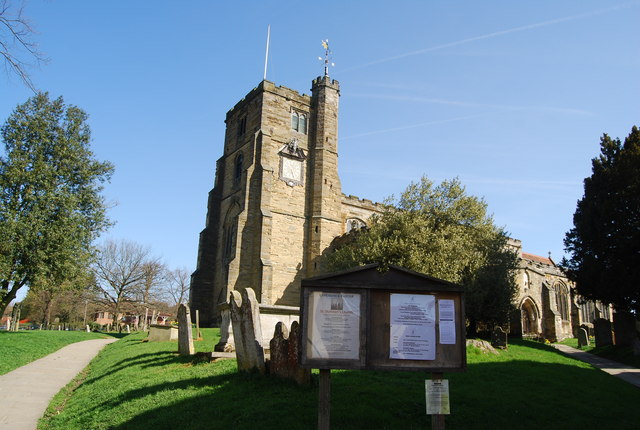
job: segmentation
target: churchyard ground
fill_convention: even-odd
[[[292,382],[252,373],[238,374],[234,359],[208,363],[196,357],[178,357],[176,342],[144,342],[145,333],[134,333],[105,348],[82,374],[55,397],[38,429],[124,429],[133,428],[182,429],[306,429],[315,428],[317,417],[317,373],[310,386],[298,386]],[[447,417],[447,429],[541,428],[550,429],[585,428],[635,429],[640,419],[640,390],[589,365],[567,357],[547,345],[525,341],[515,341],[497,355],[483,354],[473,348],[468,348],[468,368],[466,372],[444,374],[450,382],[452,415]],[[430,419],[425,413],[424,381],[430,375],[416,372],[332,371],[331,418],[333,428],[354,429],[408,429],[429,428]],[[196,352],[211,351],[217,340],[217,329],[204,329],[204,340],[195,342]]]

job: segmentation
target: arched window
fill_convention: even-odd
[[[238,185],[240,183],[242,176],[243,168],[243,164],[244,158],[242,153],[239,153],[235,160],[234,167],[234,172],[233,181],[234,185]]]
[[[291,111],[291,128],[296,131],[305,134],[307,133],[307,116],[306,114],[295,112],[297,111]]]
[[[303,114],[302,113],[299,117],[299,125],[298,130],[301,134],[302,133],[306,134],[307,130],[307,120],[305,115]]]
[[[562,320],[567,321],[569,320],[569,295],[567,287],[561,284],[557,284],[555,288],[557,309],[559,313]]]

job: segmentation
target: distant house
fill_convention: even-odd
[[[103,326],[114,323],[113,313],[106,311],[99,311],[94,314],[94,322]],[[173,317],[173,315],[165,313],[159,313],[156,317],[155,321],[152,321],[154,315],[150,314],[147,317],[147,323],[155,325],[167,325]],[[119,317],[118,319],[121,323],[129,325],[136,325],[138,322],[139,315],[129,312],[124,313],[119,313]]]

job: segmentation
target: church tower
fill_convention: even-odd
[[[220,304],[226,302],[229,291],[253,288],[262,306],[299,306],[300,280],[324,271],[323,254],[333,239],[344,232],[345,221],[341,212],[342,195],[337,163],[339,83],[326,75],[313,80],[311,97],[264,80],[227,113],[224,152],[216,166],[215,185],[209,194],[206,224],[200,235],[197,267],[191,280],[191,308],[199,310],[203,325],[211,326],[219,322]]]

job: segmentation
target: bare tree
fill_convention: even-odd
[[[190,271],[186,268],[178,268],[172,271],[168,272],[167,281],[168,279],[166,290],[171,301],[173,302],[174,306],[178,306],[180,303],[184,303],[188,298],[190,286]]]
[[[28,21],[23,15],[23,7],[22,3],[19,7],[12,7],[10,0],[2,0],[0,3],[0,53],[3,57],[6,70],[15,73],[23,82],[28,87],[35,93],[38,92],[33,83],[28,71],[33,65],[30,61],[35,60],[36,65],[47,61],[46,57],[39,51],[37,45],[32,39],[35,32]]]
[[[141,304],[148,304],[156,301],[161,300],[160,293],[161,287],[166,284],[168,276],[168,270],[165,264],[164,264],[158,260],[149,260],[143,264],[142,270],[143,272],[143,277],[140,283],[136,289],[137,302]]]
[[[150,250],[142,245],[124,240],[117,242],[110,240],[99,247],[97,256],[94,266],[94,273],[97,289],[104,298],[105,303],[110,305],[113,310],[114,322],[122,308],[128,304],[137,303],[138,295],[146,274],[145,267],[150,261]]]

